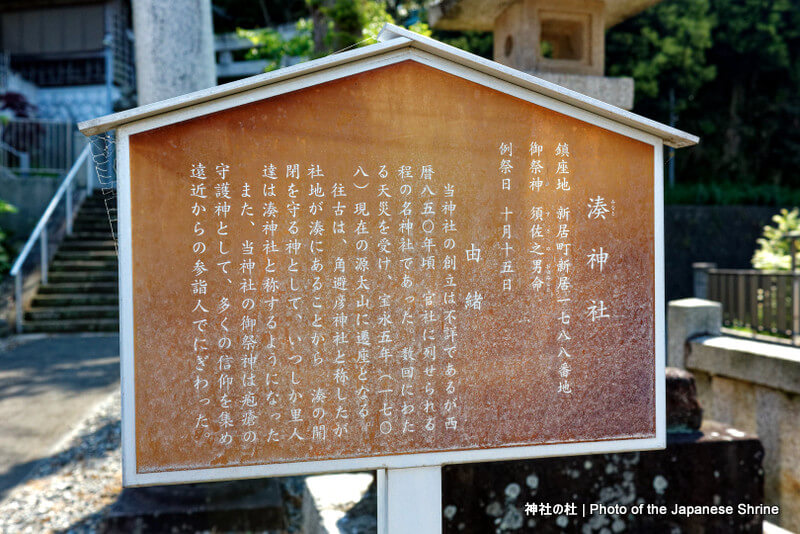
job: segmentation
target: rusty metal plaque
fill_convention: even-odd
[[[124,380],[131,483],[141,483],[421,465],[557,454],[658,447],[657,387],[663,365],[657,357],[661,144],[652,139],[570,111],[569,107],[527,100],[414,61],[404,61],[137,132],[122,131],[122,164],[130,169],[120,185],[123,259],[123,339],[130,349]]]

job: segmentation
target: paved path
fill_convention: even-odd
[[[117,335],[60,335],[56,336],[21,336],[0,342],[0,436],[0,499],[26,476],[36,461],[49,455],[54,446],[98,403],[119,387],[119,341]]]

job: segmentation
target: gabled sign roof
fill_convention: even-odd
[[[538,94],[662,139],[665,145],[675,148],[690,146],[698,143],[698,137],[627,111],[520,71],[516,70],[391,24],[386,24],[378,36],[378,43],[351,51],[343,52],[260,75],[255,76],[79,123],[79,130],[88,136],[105,132],[130,123],[257,90],[287,85],[308,75],[367,61],[373,62],[373,68],[404,60],[412,60],[431,65],[430,59],[446,60],[453,66],[484,74]],[[286,86],[282,92],[294,90]]]

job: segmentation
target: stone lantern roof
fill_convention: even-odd
[[[633,104],[634,87],[632,78],[612,78],[604,76],[605,45],[604,36],[605,30],[659,2],[659,0],[440,0],[429,8],[429,21],[434,28],[445,30],[494,31],[494,61],[539,77],[625,109],[630,109]]]
[[[443,30],[478,31],[493,31],[494,23],[498,16],[510,6],[519,0],[440,0],[429,7],[429,21],[431,25]],[[623,21],[660,2],[662,0],[605,0],[605,30]]]

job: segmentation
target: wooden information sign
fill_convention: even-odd
[[[662,185],[662,144],[690,145],[696,138],[427,39],[390,27],[384,43],[81,125],[87,134],[118,127],[124,482],[136,485],[362,469],[418,467],[463,462],[664,447]]]

